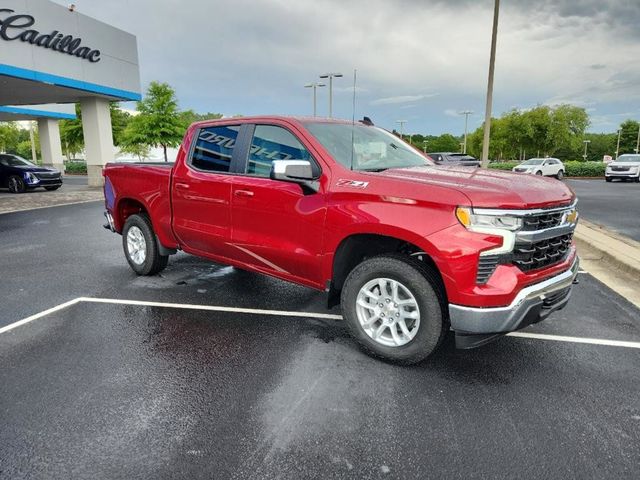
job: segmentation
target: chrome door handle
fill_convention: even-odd
[[[190,185],[186,183],[178,182],[175,184],[176,188],[187,189],[191,188],[190,187]]]
[[[239,197],[252,197],[254,196],[254,192],[253,191],[245,190],[235,190],[234,194]]]

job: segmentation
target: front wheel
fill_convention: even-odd
[[[156,239],[150,219],[146,215],[140,214],[133,214],[126,221],[122,232],[123,246],[126,259],[133,270],[139,275],[153,275],[158,273],[166,267],[168,262],[168,256],[160,255]]]
[[[564,177],[564,172],[563,170],[559,170],[556,176],[556,177],[558,180],[562,180]]]
[[[14,175],[9,178],[8,183],[9,191],[12,193],[24,193],[26,190],[26,186],[24,180],[19,176]]]
[[[367,259],[354,268],[346,280],[342,291],[341,300],[342,312],[351,333],[365,351],[381,358],[404,364],[416,363],[428,357],[438,346],[442,340],[445,330],[443,293],[436,275],[429,267],[413,259],[398,255],[388,255]]]
[[[537,170],[536,175],[541,176],[543,175],[542,171],[538,171]]]
[[[43,188],[48,191],[54,191],[59,189],[61,187],[58,185],[56,186],[47,186]]]
[[[605,181],[608,183],[612,182],[612,178],[608,177],[605,177]]]

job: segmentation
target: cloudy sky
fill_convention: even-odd
[[[334,116],[351,118],[353,71],[357,69],[356,117],[370,116],[376,123],[390,129],[396,127],[396,120],[407,120],[405,132],[437,134],[444,132],[462,133],[465,121],[457,112],[466,109],[476,112],[470,117],[470,130],[481,124],[484,111],[493,6],[493,0],[115,0],[108,1],[74,0],[79,11],[137,35],[143,87],[153,80],[166,81],[176,88],[181,107],[227,114],[311,114],[313,93],[303,85],[316,80],[319,74],[331,71],[345,74],[334,82]],[[640,0],[502,0],[500,16],[494,97],[494,115],[511,109],[566,102],[585,107],[592,117],[591,131],[614,131],[621,120],[640,116]],[[318,114],[328,114],[328,90],[318,89]]]

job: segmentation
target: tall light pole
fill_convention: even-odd
[[[469,110],[465,110],[458,113],[461,115],[465,115],[465,121],[464,140],[463,153],[466,154],[467,150],[467,143],[468,123],[468,117],[469,115],[474,113],[475,112]]]
[[[617,142],[616,155],[615,160],[617,160],[619,155],[619,151],[621,136],[622,130],[621,127],[618,131],[618,137]]]
[[[317,88],[327,86],[323,83],[319,82],[313,82],[305,85],[303,86],[306,88],[313,88],[313,116],[316,117],[317,115]]]
[[[426,149],[427,147],[427,140],[424,140],[423,143],[423,151],[426,155],[427,151]]]
[[[640,150],[640,124],[639,127],[637,141],[636,147],[635,149],[635,153],[638,154]]]
[[[396,123],[398,123],[400,126],[400,136],[403,140],[403,128],[405,123],[406,125],[407,121],[408,120],[397,120]]]
[[[495,0],[493,22],[491,48],[488,81],[486,104],[484,130],[482,155],[481,159],[482,163],[482,167],[487,167],[489,162],[488,157],[489,152],[490,130],[491,125],[492,103],[494,72],[497,35],[499,12],[499,0]]]
[[[587,150],[588,144],[592,141],[588,140],[584,140],[583,142],[585,147],[583,157],[586,162],[587,159]]]
[[[327,73],[319,76],[319,78],[324,79],[328,78],[329,80],[329,118],[332,118],[332,88],[333,78],[339,78],[344,76],[340,73]]]

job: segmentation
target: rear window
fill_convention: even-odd
[[[201,170],[217,172],[229,172],[231,164],[232,155],[240,128],[239,124],[229,126],[219,126],[205,127],[198,132],[198,137],[196,141],[191,159],[191,164],[196,168]]]

